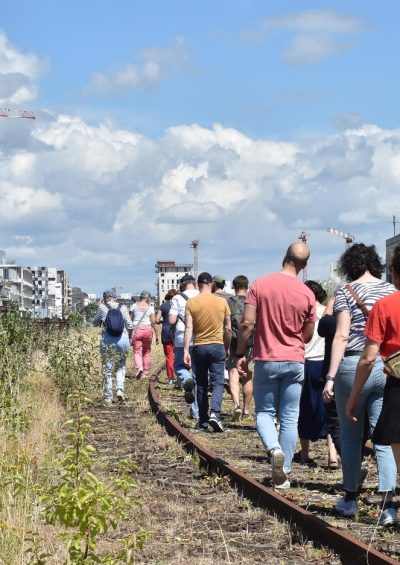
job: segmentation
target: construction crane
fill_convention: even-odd
[[[24,110],[13,109],[9,108],[0,108],[0,117],[11,118],[18,118],[35,120],[36,118],[35,114],[32,112]]]
[[[193,268],[193,276],[194,276],[196,280],[198,276],[198,254],[199,240],[192,240],[190,244],[190,248],[192,248],[194,253]]]
[[[299,234],[298,239],[300,240],[306,245],[307,245],[307,241],[310,236],[310,234],[304,231],[303,231]],[[303,281],[307,280],[307,265],[306,265],[303,270]]]
[[[346,232],[333,228],[327,228],[327,232],[342,238],[345,239],[345,246],[347,250],[352,243],[353,243],[356,238],[355,236]]]

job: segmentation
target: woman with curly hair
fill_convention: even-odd
[[[393,293],[395,289],[392,284],[382,281],[381,277],[384,267],[373,245],[369,247],[361,243],[352,245],[341,257],[339,263],[339,272],[351,283],[338,289],[335,299],[334,310],[337,320],[336,332],[333,340],[330,364],[323,395],[327,403],[335,396],[341,431],[342,445],[342,464],[344,495],[336,505],[336,510],[345,516],[353,516],[358,513],[357,499],[361,468],[361,455],[365,414],[368,415],[372,433],[382,408],[385,379],[382,360],[377,358],[372,368],[371,373],[361,390],[355,415],[357,422],[352,422],[346,417],[345,408],[354,383],[357,365],[365,345],[364,331],[369,313],[373,305],[380,299]],[[391,502],[396,483],[396,467],[392,451],[389,446],[375,444],[375,449],[379,480],[378,490],[381,494],[383,505]],[[386,513],[382,513],[379,520],[380,525],[390,525],[398,520]]]
[[[400,293],[397,292],[378,301],[373,307],[369,316],[365,331],[366,343],[358,364],[354,383],[351,394],[346,406],[346,414],[350,420],[356,424],[358,419],[358,404],[364,386],[370,375],[379,353],[385,361],[385,370],[387,377],[384,392],[382,409],[372,437],[374,443],[387,446],[391,446],[398,470],[400,473],[400,421],[398,416],[400,409],[400,374],[398,362],[400,355]],[[400,289],[400,246],[396,246],[391,263],[391,275],[395,288]],[[390,499],[381,510],[380,522],[397,523],[397,515]]]

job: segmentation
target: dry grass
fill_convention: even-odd
[[[50,473],[56,450],[55,439],[59,434],[64,412],[58,400],[57,394],[48,378],[39,372],[32,372],[27,378],[21,397],[21,408],[32,417],[27,431],[18,433],[10,430],[8,422],[3,422],[0,440],[1,479],[0,498],[1,509],[0,562],[6,565],[21,565],[28,563],[26,553],[27,545],[25,540],[31,531],[46,539],[45,546],[52,553],[59,553],[60,543],[54,530],[43,525],[39,512],[38,495],[34,487],[45,473]]]

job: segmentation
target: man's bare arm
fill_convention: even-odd
[[[305,323],[302,329],[302,333],[304,342],[305,344],[310,342],[312,338],[314,333],[315,323],[313,322],[307,322],[309,323]]]
[[[178,317],[177,315],[173,314],[169,314],[168,317],[168,321],[170,325],[175,325],[177,321]]]
[[[248,342],[253,332],[256,319],[256,306],[249,304],[245,304],[243,317],[239,327],[238,337],[237,344],[237,352],[244,355],[246,351]]]
[[[190,366],[191,364],[191,357],[189,351],[192,339],[193,333],[193,322],[192,317],[190,313],[186,311],[185,321],[184,342],[184,363]]]
[[[224,322],[224,345],[227,356],[228,354],[232,335],[231,322],[231,316],[229,315],[225,317]]]

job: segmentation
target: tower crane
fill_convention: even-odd
[[[35,114],[32,112],[24,110],[13,109],[9,108],[0,108],[0,117],[11,118],[15,118],[30,119],[35,120],[36,118]]]
[[[304,231],[303,231],[299,234],[298,239],[300,240],[306,245],[307,245],[307,241],[310,236],[310,234]],[[303,270],[303,281],[307,280],[307,265],[306,265]]]
[[[338,229],[332,228],[327,228],[327,232],[342,238],[345,239],[345,247],[347,250],[352,243],[353,243],[356,238],[355,236],[346,232],[344,232]]]
[[[190,248],[192,248],[194,253],[193,270],[193,275],[197,281],[198,273],[198,254],[199,240],[193,240],[190,244]]]

